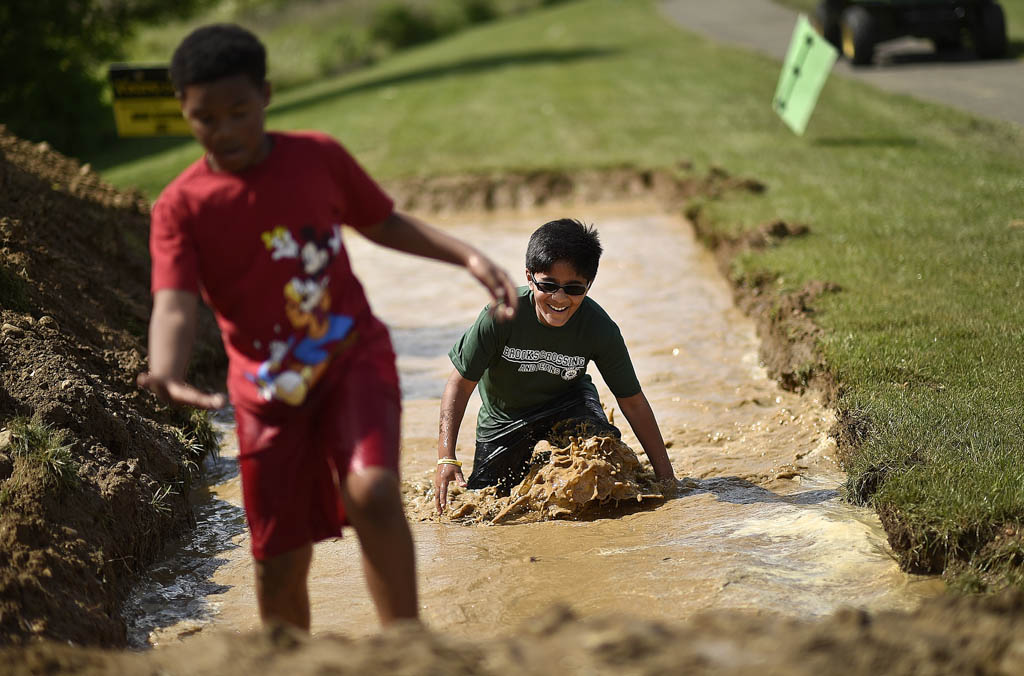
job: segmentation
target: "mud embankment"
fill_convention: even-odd
[[[149,205],[138,195],[122,192],[102,183],[94,172],[44,146],[20,141],[0,126],[0,633],[0,645],[42,638],[112,646],[124,645],[125,631],[119,608],[129,581],[159,554],[168,540],[189,527],[191,510],[184,495],[194,476],[196,456],[177,431],[188,422],[188,415],[161,407],[134,386],[134,377],[142,368],[149,308],[147,238]],[[216,342],[202,356],[208,367],[217,363]]]

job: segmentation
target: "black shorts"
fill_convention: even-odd
[[[497,485],[499,493],[506,494],[528,474],[535,444],[542,440],[550,441],[554,430],[574,431],[581,423],[589,426],[588,433],[620,437],[620,431],[608,421],[596,392],[590,389],[581,389],[529,410],[489,439],[476,441],[473,471],[467,481],[469,489],[476,489]]]

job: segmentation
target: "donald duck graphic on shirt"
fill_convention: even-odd
[[[353,317],[331,313],[330,278],[327,272],[331,262],[341,249],[341,228],[334,224],[328,233],[318,234],[313,227],[303,227],[300,232],[302,243],[297,242],[290,231],[282,225],[260,235],[273,261],[296,259],[300,264],[300,272],[288,281],[283,290],[286,315],[293,331],[286,340],[273,340],[269,346],[270,357],[260,364],[255,374],[245,374],[258,388],[264,400],[278,400],[293,406],[300,405],[328,365],[332,354],[341,348],[353,325]]]

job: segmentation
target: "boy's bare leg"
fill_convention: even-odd
[[[414,551],[412,538],[402,505],[398,477],[393,471],[376,467],[369,467],[348,473],[343,492],[347,516],[357,533],[362,548],[364,572],[382,624],[386,625],[397,619],[418,617],[418,611]]]
[[[307,582],[313,551],[312,544],[308,544],[272,558],[261,561],[255,561],[256,581],[256,593],[261,619],[265,624],[272,621],[290,624],[306,631],[310,629],[310,607]]]

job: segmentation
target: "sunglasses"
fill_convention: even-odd
[[[575,283],[568,284],[563,286],[553,282],[543,281],[539,281],[534,277],[533,273],[528,273],[528,277],[541,292],[551,294],[555,293],[561,289],[568,295],[573,296],[581,296],[587,293],[589,286]]]

